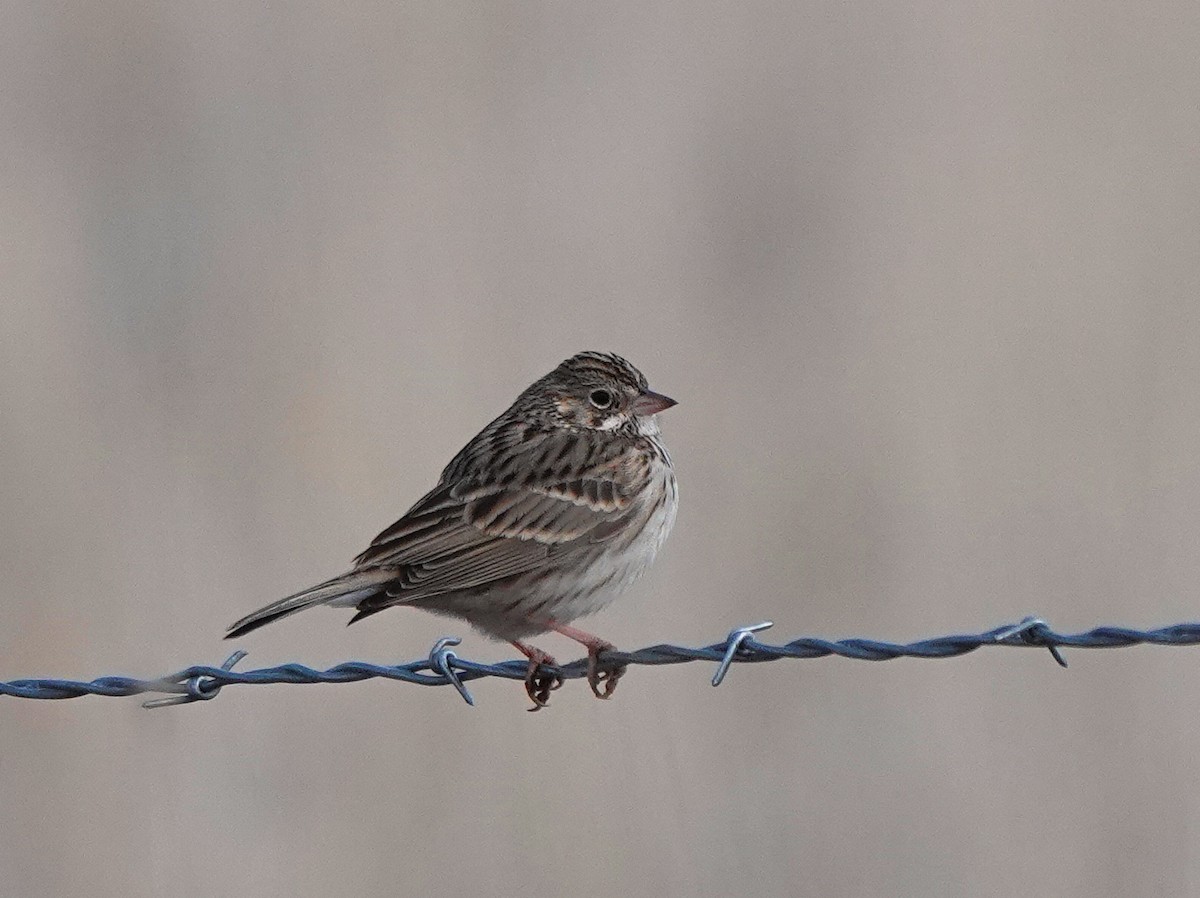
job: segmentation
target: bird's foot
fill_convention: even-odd
[[[598,698],[606,700],[612,696],[620,679],[626,671],[627,665],[621,664],[617,665],[611,664],[601,668],[599,661],[599,656],[602,652],[615,650],[615,646],[604,641],[598,641],[588,647],[588,662],[587,681],[594,695]]]
[[[524,683],[527,695],[534,704],[528,711],[537,711],[548,706],[550,692],[561,687],[563,680],[558,674],[543,670],[543,666],[557,667],[557,661],[546,652],[533,646],[515,641],[511,644],[527,657],[529,662]]]
[[[570,626],[553,622],[549,624],[551,629],[585,646],[588,652],[587,680],[594,695],[598,698],[607,700],[612,696],[620,679],[626,671],[627,665],[623,664],[605,663],[602,668],[599,657],[601,653],[616,650],[613,644]]]

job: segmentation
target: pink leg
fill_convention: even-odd
[[[555,675],[539,674],[542,665],[558,666],[556,660],[546,652],[533,646],[515,640],[511,644],[529,660],[525,684],[527,694],[534,703],[534,707],[527,710],[536,711],[548,705],[549,693],[562,685],[562,679]]]
[[[625,665],[614,666],[604,670],[599,670],[599,653],[616,649],[614,645],[602,639],[570,626],[550,621],[547,626],[554,631],[584,645],[588,651],[588,683],[597,698],[606,699],[610,698],[626,669]],[[602,683],[604,688],[600,689]]]

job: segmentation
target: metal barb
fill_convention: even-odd
[[[429,663],[432,669],[441,674],[453,685],[468,705],[474,706],[473,697],[454,669],[452,664],[458,656],[447,647],[461,644],[462,639],[452,636],[447,636],[439,639],[432,648],[429,657]]]
[[[1047,645],[1039,637],[1037,630],[1048,630],[1049,626],[1043,619],[1029,615],[1018,624],[998,632],[994,638],[996,642],[1001,643],[1011,642],[1014,638],[1019,639],[1021,643],[1032,646],[1047,648],[1056,662],[1063,668],[1069,667],[1057,646],[1051,644]]]
[[[773,626],[773,621],[764,621],[757,624],[731,630],[727,636],[725,653],[711,681],[713,687],[719,686],[723,681],[736,655],[745,640],[757,632],[763,631]]]
[[[189,679],[183,684],[187,691],[181,694],[163,698],[146,701],[141,706],[146,709],[151,709],[189,703],[201,700],[209,700],[216,697],[222,687],[221,685],[205,685],[216,681],[211,677],[205,676],[197,676]],[[231,654],[221,666],[222,670],[229,671],[248,654],[242,650],[237,650]]]

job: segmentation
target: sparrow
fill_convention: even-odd
[[[394,606],[409,606],[463,620],[488,637],[508,641],[528,659],[525,690],[538,711],[561,681],[540,671],[556,660],[526,640],[553,631],[581,643],[588,651],[588,683],[597,698],[610,698],[624,667],[600,668],[599,656],[613,645],[570,624],[602,609],[640,577],[653,561],[675,523],[678,492],[671,458],[662,442],[657,415],[677,402],[649,389],[646,377],[622,356],[589,350],[570,357],[525,389],[505,412],[485,427],[448,463],[435,487],[372,541],[348,572],[267,605],[232,624],[226,638],[238,638],[266,624],[317,605],[355,608],[350,624]]]

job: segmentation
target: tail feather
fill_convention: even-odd
[[[267,605],[237,621],[228,628],[226,639],[237,638],[274,621],[316,605],[353,605],[377,592],[392,576],[379,569],[361,571],[353,571]]]

